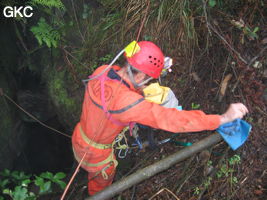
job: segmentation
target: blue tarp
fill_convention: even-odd
[[[232,122],[226,123],[222,125],[216,130],[223,138],[233,150],[235,150],[241,146],[247,139],[252,127],[250,124],[243,120],[239,119],[236,120]]]

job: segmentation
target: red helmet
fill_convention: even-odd
[[[160,48],[153,43],[148,41],[141,41],[136,44],[136,46],[138,46],[136,51],[131,56],[127,55],[127,53],[124,54],[129,64],[133,66],[133,67],[150,76],[154,78],[159,78],[160,75],[164,66],[164,56]]]

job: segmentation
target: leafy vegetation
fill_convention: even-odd
[[[40,18],[40,19],[37,26],[35,26],[31,27],[31,31],[34,35],[38,41],[39,45],[42,45],[44,41],[44,43],[50,48],[53,47],[57,47],[61,37],[60,33],[56,30],[55,30],[48,24],[46,22],[44,18]]]
[[[191,103],[191,108],[194,109],[199,109],[200,108],[200,104],[194,103],[195,102]]]
[[[238,178],[233,174],[236,172],[235,167],[239,165],[241,161],[241,159],[239,155],[236,154],[226,160],[225,158],[224,162],[220,165],[219,164],[218,169],[216,173],[216,178],[215,178],[212,176],[208,176],[208,177],[204,179],[203,183],[201,185],[194,188],[193,193],[195,195],[200,195],[203,190],[208,190],[212,183],[212,181],[215,181],[220,182],[225,180],[223,179],[227,179],[227,183],[228,181],[231,189],[232,191],[233,187],[235,187],[238,182]],[[209,167],[212,167],[213,163],[210,159],[207,163],[208,168]]]
[[[31,3],[37,6],[37,5],[41,6],[45,6],[49,8],[55,8],[63,10],[65,10],[65,6],[63,4],[60,0],[30,0],[30,4]]]
[[[5,200],[4,195],[8,195],[9,196],[14,200],[36,200],[41,195],[51,193],[53,190],[53,185],[57,185],[62,189],[66,188],[66,183],[61,179],[64,179],[66,175],[64,173],[60,172],[53,174],[50,172],[45,172],[40,174],[39,176],[26,174],[23,172],[15,171],[11,171],[7,169],[1,172],[0,173],[0,192],[1,190],[0,196],[0,200]],[[34,186],[38,188],[38,192],[33,192],[33,191]]]

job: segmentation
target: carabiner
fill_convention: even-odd
[[[122,150],[123,150],[125,149],[120,149],[118,155],[119,158],[124,159],[127,155],[129,148],[126,148],[123,155],[122,154]]]

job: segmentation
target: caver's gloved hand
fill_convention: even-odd
[[[246,141],[251,130],[251,125],[246,122],[246,121],[239,119],[234,120],[234,121],[226,123],[222,125],[217,129],[216,130],[223,138],[233,150],[235,150],[239,147]]]

